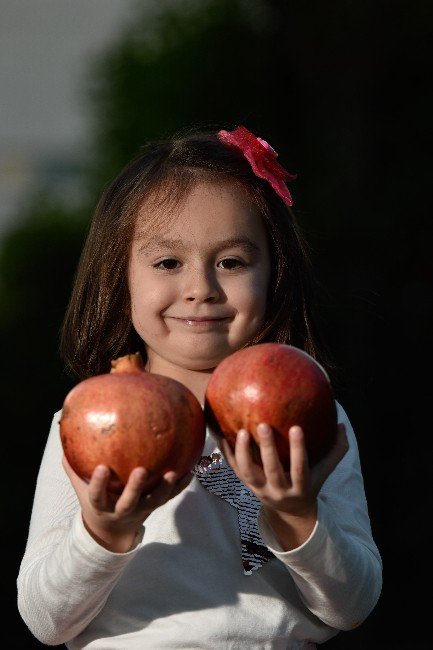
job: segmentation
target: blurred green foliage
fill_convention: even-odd
[[[143,4],[135,22],[126,28],[120,41],[116,42],[91,71],[89,94],[95,116],[94,131],[96,142],[97,182],[103,181],[118,170],[119,162],[125,162],[136,152],[139,145],[155,137],[163,137],[193,125],[212,126],[216,124],[247,121],[253,129],[265,126],[269,133],[284,133],[285,123],[291,120],[285,87],[289,72],[283,64],[278,38],[278,16],[267,2],[231,0],[208,0],[204,2],[186,1],[167,10],[162,2],[149,16],[149,7]],[[284,121],[275,126],[275,112],[282,101],[286,104]]]
[[[386,513],[377,486],[389,495],[396,492],[396,473],[382,469],[400,465],[406,453],[404,429],[424,426],[420,401],[429,399],[426,388],[406,378],[419,376],[418,364],[429,336],[431,256],[428,236],[430,214],[422,198],[429,180],[430,152],[423,136],[431,114],[431,88],[427,70],[432,21],[432,3],[381,0],[318,2],[271,0],[186,0],[182,2],[137,2],[136,14],[109,48],[90,64],[82,93],[92,119],[91,155],[82,158],[86,174],[82,199],[71,209],[47,189],[32,196],[32,206],[0,246],[0,323],[3,351],[7,470],[4,474],[7,486],[14,484],[13,502],[4,499],[2,513],[17,540],[16,562],[23,552],[34,484],[52,415],[59,408],[72,380],[65,375],[58,353],[59,329],[91,213],[103,188],[145,141],[198,125],[209,128],[243,124],[270,142],[278,150],[282,164],[299,176],[292,188],[296,212],[312,248],[313,261],[322,285],[321,308],[325,334],[343,371],[338,384],[339,395],[357,431],[373,525],[380,548],[391,565],[394,540],[387,533],[403,504],[387,504]],[[379,608],[358,631],[337,637],[326,647],[374,648],[384,610]],[[406,523],[399,528],[399,543],[409,549],[417,545],[412,533],[417,515],[407,508]],[[411,354],[401,360],[401,341],[411,344]],[[415,478],[420,469],[414,464],[405,478]],[[407,595],[399,593],[401,608],[408,604]],[[416,414],[409,406],[418,402]]]

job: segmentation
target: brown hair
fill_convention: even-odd
[[[291,344],[303,349],[327,367],[312,311],[313,277],[306,245],[292,210],[279,198],[266,181],[255,176],[243,155],[221,143],[215,132],[195,132],[182,137],[152,142],[146,145],[105,190],[96,208],[78,266],[71,296],[61,330],[60,351],[68,369],[79,379],[109,371],[111,360],[119,356],[139,351],[146,360],[143,342],[133,328],[130,316],[130,299],[127,276],[130,248],[138,212],[144,202],[157,195],[179,201],[185,198],[197,182],[235,183],[245,191],[262,216],[268,234],[272,267],[266,315],[262,328],[249,344],[270,341]]]

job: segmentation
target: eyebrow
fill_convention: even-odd
[[[140,252],[147,254],[149,254],[158,249],[162,248],[166,248],[170,250],[187,250],[189,247],[185,245],[181,239],[172,239],[161,237],[155,237],[150,240],[142,244],[139,248]],[[214,249],[222,250],[239,247],[250,253],[256,253],[260,251],[260,247],[247,237],[243,236],[241,237],[236,237],[218,241],[214,245]]]

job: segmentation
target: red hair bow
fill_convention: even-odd
[[[293,202],[291,195],[284,181],[291,181],[296,179],[296,175],[287,172],[277,161],[277,153],[267,142],[251,133],[244,126],[239,126],[232,131],[221,130],[217,134],[220,140],[224,143],[238,148],[243,154],[250,164],[255,175],[268,181],[274,190],[287,205],[292,206]]]

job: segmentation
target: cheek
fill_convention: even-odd
[[[248,282],[237,287],[236,292],[237,303],[240,311],[244,311],[248,318],[257,317],[261,318],[264,314],[266,305],[268,280],[266,276],[262,274],[258,276],[253,276],[249,278]]]
[[[140,276],[136,269],[134,264],[132,263],[128,270],[128,285],[131,303],[131,307],[136,301],[137,297],[139,294],[140,280]]]
[[[266,307],[267,301],[266,302],[267,294],[267,287],[264,282],[261,286],[257,285],[253,288],[254,293],[253,294],[250,305],[251,309],[254,313],[254,315],[262,320],[265,314]]]
[[[142,320],[145,315],[151,317],[158,313],[168,306],[172,302],[174,295],[173,283],[168,283],[162,279],[156,278],[151,274],[145,272],[130,274],[130,285],[131,307],[132,315],[137,314]]]

